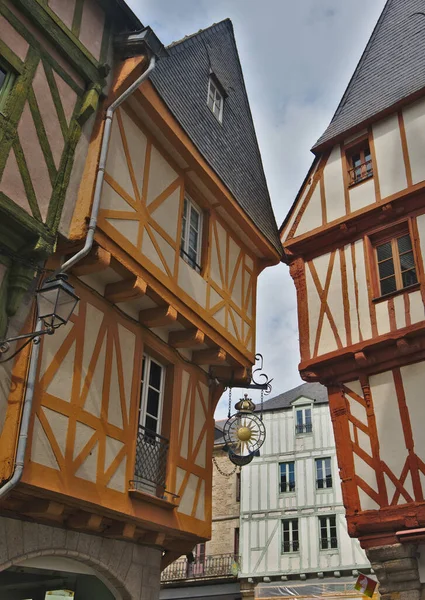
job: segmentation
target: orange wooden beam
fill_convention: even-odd
[[[201,330],[197,329],[186,329],[188,330],[176,331],[172,331],[169,333],[168,342],[172,347],[177,348],[191,348],[195,347],[204,343],[205,335]]]
[[[147,284],[140,276],[135,278],[127,279],[106,285],[104,295],[105,299],[114,304],[134,300],[142,297],[146,294]]]
[[[177,311],[170,305],[169,305],[148,309],[140,311],[139,316],[139,322],[143,325],[150,328],[160,327],[165,326],[174,322],[177,320]]]
[[[221,348],[208,348],[210,349],[200,350],[192,353],[192,363],[199,365],[222,365],[223,362],[226,361],[227,353]]]
[[[86,257],[76,264],[76,266],[72,269],[72,273],[76,276],[83,276],[105,270],[110,266],[111,260],[111,253],[99,246],[96,246]]]

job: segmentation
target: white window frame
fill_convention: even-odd
[[[333,489],[332,461],[332,457],[321,457],[315,459],[316,467],[316,488],[320,490]],[[322,477],[323,487],[319,487],[318,483],[319,481],[319,463],[322,463],[321,467],[322,469]],[[328,485],[327,475],[327,471],[329,471],[330,479],[331,477],[330,485]],[[329,469],[326,468],[326,461],[329,461]]]
[[[200,273],[202,268],[201,265],[201,260],[203,229],[203,215],[202,211],[196,203],[185,193],[184,199],[181,237],[180,246],[180,256],[186,263]],[[195,264],[192,263],[192,259],[189,256],[189,245],[190,223],[190,218],[192,210],[198,214],[199,218],[198,240],[197,241],[196,255]],[[188,208],[188,212],[185,217],[185,202]]]
[[[285,554],[298,553],[300,550],[300,538],[299,521],[298,517],[293,519],[281,519],[281,533],[282,537],[281,546],[281,554]],[[296,523],[296,530],[298,533],[298,539],[296,540],[298,544],[298,547],[295,551],[293,547],[294,542],[293,535],[294,527],[294,523]],[[289,540],[285,541],[284,523],[289,523],[289,530],[288,528]],[[289,543],[289,550],[285,550],[284,547],[285,543]]]
[[[143,354],[144,363],[142,371],[141,387],[139,411],[139,425],[146,428],[146,417],[149,416],[157,420],[157,427],[156,434],[161,436],[163,406],[164,400],[165,366],[158,361],[147,354]],[[156,417],[147,413],[147,409],[148,393],[150,386],[148,382],[149,378],[150,370],[152,362],[161,367],[160,388],[159,390],[154,389],[159,392],[159,399],[158,416]]]
[[[279,465],[279,490],[280,494],[288,494],[295,493],[296,491],[296,476],[295,461],[289,461],[285,462],[280,462]],[[294,489],[292,490],[282,490],[281,488],[282,468],[283,466],[286,474],[287,484],[288,487],[289,483],[289,467],[292,463],[294,466]]]
[[[319,546],[321,551],[334,551],[338,550],[337,522],[336,515],[327,515],[318,517],[319,531]],[[323,548],[323,543],[322,532],[322,522],[321,524],[322,519],[326,519],[326,539],[328,544],[328,548]],[[331,524],[330,522],[331,518],[335,518],[335,534],[336,546],[330,546],[332,538],[331,533]]]
[[[222,121],[223,115],[224,97],[217,84],[210,75],[209,82],[207,100],[207,104],[213,114],[217,120],[221,123]],[[216,111],[217,105],[219,105],[217,110]]]
[[[296,435],[311,435],[313,431],[313,414],[311,405],[303,405],[295,406],[295,427]],[[297,430],[298,422],[298,418],[297,413],[300,412],[302,413],[302,423],[303,429],[307,425],[306,418],[306,411],[310,409],[311,431],[304,431],[298,432]]]

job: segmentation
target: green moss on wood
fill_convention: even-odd
[[[80,33],[84,3],[84,0],[76,0],[71,30],[74,35],[78,38]]]
[[[77,118],[79,125],[83,126],[88,119],[95,113],[98,107],[100,93],[98,89],[92,88],[85,95],[81,109]]]
[[[13,149],[25,190],[28,202],[32,211],[34,218],[41,222],[42,219],[38,204],[37,198],[35,192],[22,147],[18,138],[13,142]]]
[[[49,85],[53,100],[57,113],[63,137],[66,139],[68,134],[68,125],[65,114],[63,108],[60,96],[55,79],[52,68],[44,59],[43,64],[46,75],[47,80]]]

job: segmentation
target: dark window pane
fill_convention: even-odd
[[[380,279],[382,279],[389,276],[394,274],[394,263],[392,259],[388,259],[378,264],[379,270],[379,275]]]
[[[371,161],[371,155],[369,147],[367,146],[364,151],[365,161],[366,162]]]
[[[332,477],[331,475],[327,475],[326,478],[326,487],[328,488],[332,488]]]
[[[145,425],[146,429],[155,433],[157,432],[157,429],[158,421],[154,418],[147,415],[145,421]]]
[[[388,278],[381,281],[381,295],[383,295],[396,291],[396,283],[394,275],[393,277]]]
[[[337,538],[336,537],[332,537],[331,540],[331,548],[337,548],[338,546],[337,542]]]
[[[307,425],[311,425],[311,409],[306,409],[305,412],[305,421]]]
[[[410,236],[411,235],[407,234],[397,239],[397,241],[399,253],[402,253],[412,249],[411,240],[410,241]]]
[[[147,413],[152,416],[157,417],[158,416],[159,406],[159,402],[160,398],[159,393],[151,388],[149,388],[148,392],[147,409]]]
[[[391,244],[392,243],[388,242],[377,246],[377,253],[378,261],[380,261],[384,260],[388,258],[392,258],[392,253]]]
[[[329,517],[330,526],[333,527],[337,526],[336,525],[336,517],[334,516],[330,516],[332,517]]]
[[[149,385],[153,387],[158,390],[160,389],[162,367],[153,361],[151,361],[151,365],[149,381]]]
[[[356,167],[361,165],[361,159],[360,154],[356,154],[352,156],[352,159],[353,167]]]
[[[6,71],[4,70],[0,67],[0,89],[1,89],[5,81],[6,77]]]
[[[411,252],[411,251],[401,255],[400,258],[401,270],[404,271],[412,268],[415,266],[413,252]]]
[[[406,287],[410,285],[415,285],[413,284],[417,283],[417,278],[415,269],[411,269],[413,270],[406,271],[402,273],[403,287]]]
[[[299,409],[296,413],[297,423],[298,425],[302,425],[303,423],[303,412],[300,410]]]

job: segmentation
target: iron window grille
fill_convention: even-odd
[[[165,438],[144,427],[139,425],[136,450],[135,475],[134,484],[136,488],[145,491],[149,490],[155,493],[155,495],[162,496],[165,490],[166,482],[166,471],[169,445],[169,441]]]
[[[239,555],[231,554],[220,554],[222,555],[199,556],[195,556],[193,561],[189,562],[186,558],[175,561],[164,570],[161,575],[161,582],[166,583],[178,580],[195,579],[212,579],[220,577],[236,578],[240,567],[240,559]]]
[[[312,423],[307,423],[305,424],[297,424],[295,428],[297,434],[308,433],[312,433]]]

